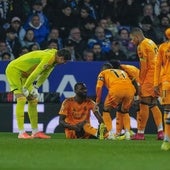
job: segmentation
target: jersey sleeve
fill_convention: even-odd
[[[59,115],[67,115],[68,111],[69,105],[68,99],[65,99],[62,104],[59,112]]]
[[[102,90],[104,83],[104,76],[102,72],[98,75],[97,79],[96,90],[96,103],[100,103],[101,100]]]
[[[162,49],[163,47],[161,44],[158,51],[158,53],[155,65],[154,78],[154,86],[158,86],[160,82],[161,67],[162,63],[162,54],[163,56],[162,51],[163,53]]]
[[[27,79],[24,85],[24,87],[29,88],[29,87],[33,82],[38,80],[38,85],[41,85],[44,81],[49,75],[53,69],[52,66],[53,61],[54,63],[54,56],[51,56],[47,54],[48,56],[43,58],[36,68],[34,70]]]

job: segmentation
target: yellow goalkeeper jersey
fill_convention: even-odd
[[[56,49],[48,49],[46,50],[41,50],[33,51],[29,53],[27,53],[14,60],[13,60],[8,64],[7,68],[15,68],[20,75],[22,77],[27,79],[24,85],[25,88],[27,88],[35,81],[36,81],[36,85],[37,87],[41,86],[46,79],[54,68],[55,64],[55,55],[57,51]]]

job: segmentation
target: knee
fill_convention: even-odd
[[[22,96],[17,98],[17,103],[27,104],[26,103],[27,99],[25,98],[27,97]]]
[[[34,100],[28,100],[28,104],[29,104],[33,106],[37,106],[38,102],[38,100],[36,99],[32,99]]]

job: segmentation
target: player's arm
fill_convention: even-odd
[[[71,130],[80,131],[83,127],[86,122],[86,121],[81,122],[75,125],[72,125],[68,123],[65,121],[66,117],[66,115],[64,115],[60,114],[59,121],[59,123],[62,127],[67,128]]]
[[[97,105],[95,105],[93,111],[93,112],[99,123],[100,125],[100,123],[104,123],[103,119],[99,110],[99,106]]]
[[[99,75],[97,80],[96,89],[96,103],[99,104],[101,102],[102,90],[104,83],[104,77],[101,75]]]
[[[47,66],[50,60],[51,60],[49,56],[49,59],[48,57],[44,57],[44,58],[35,69],[30,75],[27,79],[23,87],[27,89],[29,88],[32,83],[33,85],[33,82],[37,80],[40,75],[47,69]]]
[[[136,90],[135,96],[139,95],[139,86],[140,86],[138,82],[137,83],[136,79],[132,79],[132,83]]]
[[[75,130],[75,127],[72,125],[66,122],[65,123],[66,115],[60,115],[59,120],[59,124],[63,126],[65,128],[67,128],[71,130]]]
[[[52,71],[53,71],[54,67],[51,67],[50,69],[43,71],[39,77],[38,78],[36,82],[36,87],[39,88],[49,76]]]
[[[142,57],[144,58],[140,59],[140,67],[141,67],[139,75],[139,80],[141,85],[142,85],[146,77],[148,67],[147,69],[147,58],[146,57]]]
[[[162,46],[160,46],[158,52],[158,53],[155,64],[154,77],[154,89],[156,93],[159,93],[159,84],[161,83],[160,80],[161,75],[162,61],[162,54],[163,56],[162,50]]]

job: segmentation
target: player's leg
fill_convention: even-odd
[[[32,129],[32,135],[30,135],[34,138],[47,139],[51,138],[51,137],[47,135],[42,132],[39,132],[38,129],[38,115],[37,108],[38,100],[37,98],[33,98],[35,99],[28,100],[28,113]]]
[[[124,98],[123,97],[121,109],[120,111],[122,115],[123,125],[125,132],[125,138],[126,140],[130,140],[130,119],[129,110],[132,104],[134,96],[134,94],[129,92],[128,94],[127,92]]]
[[[122,131],[123,127],[123,116],[121,112],[119,111],[117,111],[116,114],[116,135],[120,135]]]
[[[163,118],[162,113],[159,108],[157,104],[157,98],[153,98],[152,104],[150,105],[150,109],[151,111],[156,125],[158,134],[157,135],[157,139],[159,140],[163,140],[164,136],[163,129]]]
[[[25,79],[21,79],[20,74],[20,72],[16,69],[14,68],[9,64],[6,70],[6,73],[7,79],[9,83],[11,91],[13,91],[17,102],[16,105],[16,117],[19,133],[18,138],[25,139],[29,139],[32,137],[26,133],[24,129],[24,107],[26,102],[26,98],[25,97],[22,93],[22,83],[26,82],[25,81]]]
[[[149,116],[149,108],[148,104],[145,100],[141,100],[140,107],[140,111],[138,111],[137,116],[137,123],[138,127],[137,132],[132,138],[134,140],[143,140],[145,139],[144,135],[145,129]]]
[[[166,151],[169,150],[170,150],[170,91],[168,90],[169,91],[164,92],[166,91],[163,91],[162,96],[162,103],[164,107],[164,140],[161,146],[161,149]]]

